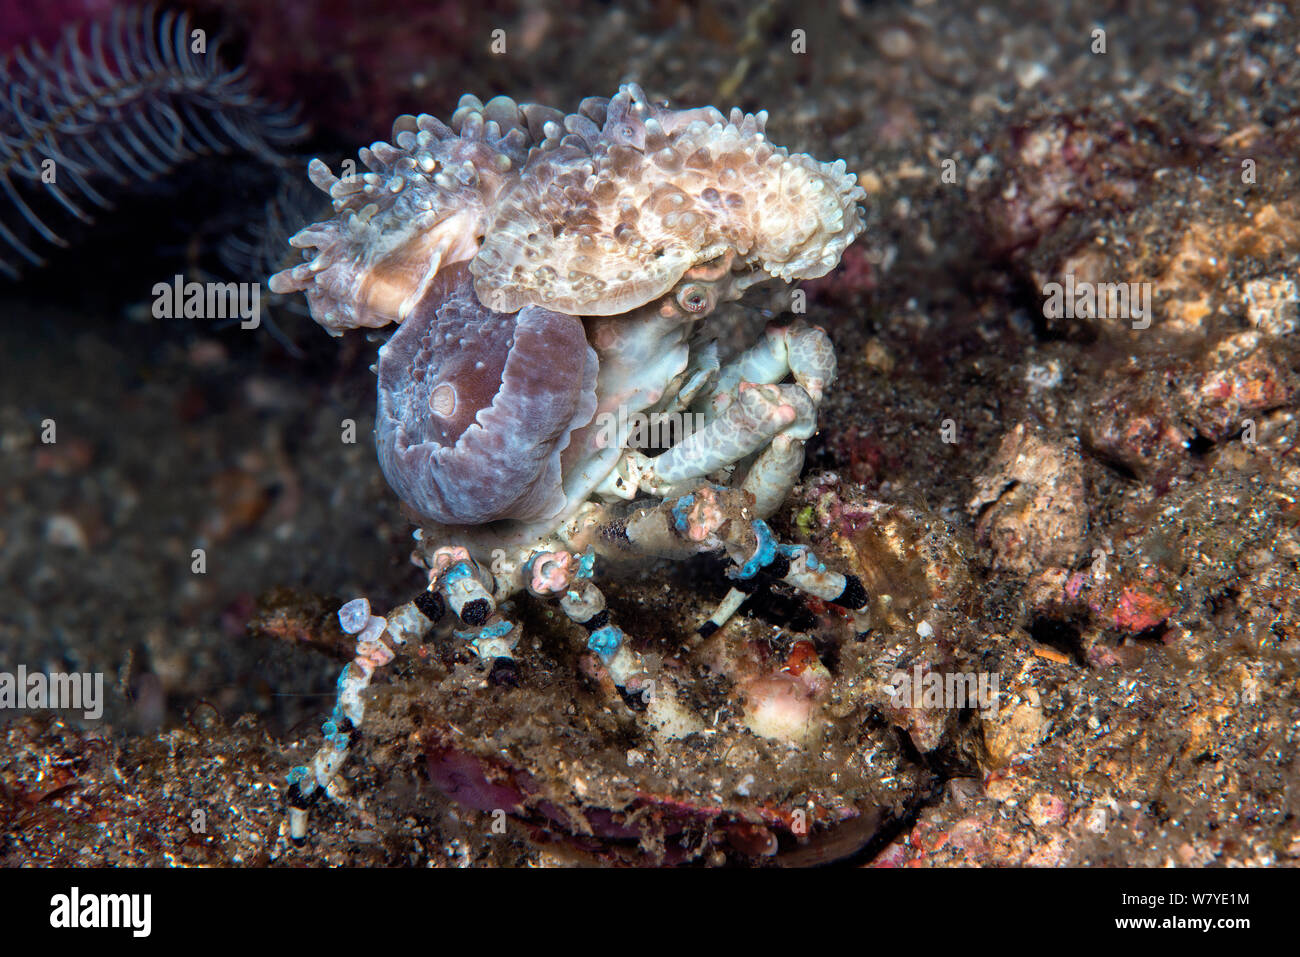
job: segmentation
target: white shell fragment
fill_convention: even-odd
[[[370,620],[370,605],[367,598],[357,598],[346,603],[339,609],[338,616],[341,627],[347,634],[359,634]]]

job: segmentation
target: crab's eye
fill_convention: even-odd
[[[681,288],[677,295],[677,301],[681,308],[689,313],[696,314],[703,313],[711,308],[711,296],[707,288],[699,284],[691,283]]]

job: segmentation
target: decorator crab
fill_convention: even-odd
[[[379,352],[376,438],[380,462],[391,487],[421,521],[416,558],[429,571],[428,591],[382,618],[362,598],[343,606],[339,620],[358,637],[356,659],[345,668],[322,750],[291,775],[291,835],[303,838],[307,800],[332,781],[363,718],[363,689],[400,646],[423,637],[451,609],[459,630],[499,683],[521,681],[514,656],[521,629],[503,614],[503,602],[522,591],[552,601],[588,631],[588,642],[629,705],[664,719],[681,704],[614,623],[593,575],[596,556],[678,558],[724,551],[735,586],[701,629],[706,635],[725,623],[758,581],[779,581],[850,610],[868,601],[860,580],[828,569],[804,546],[779,543],[764,519],[777,510],[797,479],[822,398],[835,376],[835,355],[826,334],[797,320],[771,324],[757,344],[731,354],[727,306],[762,279],[802,280],[829,273],[862,228],[861,191],[841,160],[827,165],[768,142],[764,114],[674,109],[651,103],[639,87],[627,84],[611,99],[587,98],[573,114],[511,100],[464,97],[448,125],[428,115],[398,117],[392,139],[359,151],[367,172],[338,179],[317,159],[308,176],[333,199],[335,216],[292,237],[305,261],[270,278],[274,292],[304,291],[315,319],[329,331],[400,324]],[[694,424],[648,442],[646,423]]]

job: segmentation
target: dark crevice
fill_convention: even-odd
[[[1196,459],[1204,458],[1208,454],[1216,447],[1216,443],[1211,439],[1198,432],[1187,442],[1187,448],[1191,456]]]
[[[1038,644],[1054,649],[1068,655],[1075,664],[1082,666],[1086,664],[1086,657],[1081,638],[1081,631],[1078,625],[1068,620],[1041,617],[1033,620],[1030,624],[1028,630],[1031,639]]]

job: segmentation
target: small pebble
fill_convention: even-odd
[[[876,36],[876,41],[881,53],[888,59],[899,61],[904,60],[911,56],[915,50],[915,43],[911,37],[905,30],[896,27],[883,30]]]
[[[70,548],[85,552],[89,546],[87,537],[82,527],[75,518],[66,514],[55,514],[47,518],[45,526],[45,538],[48,543],[57,547]]]
[[[357,598],[343,605],[338,612],[339,622],[344,631],[349,634],[357,634],[364,628],[370,619],[370,606],[367,598]]]

